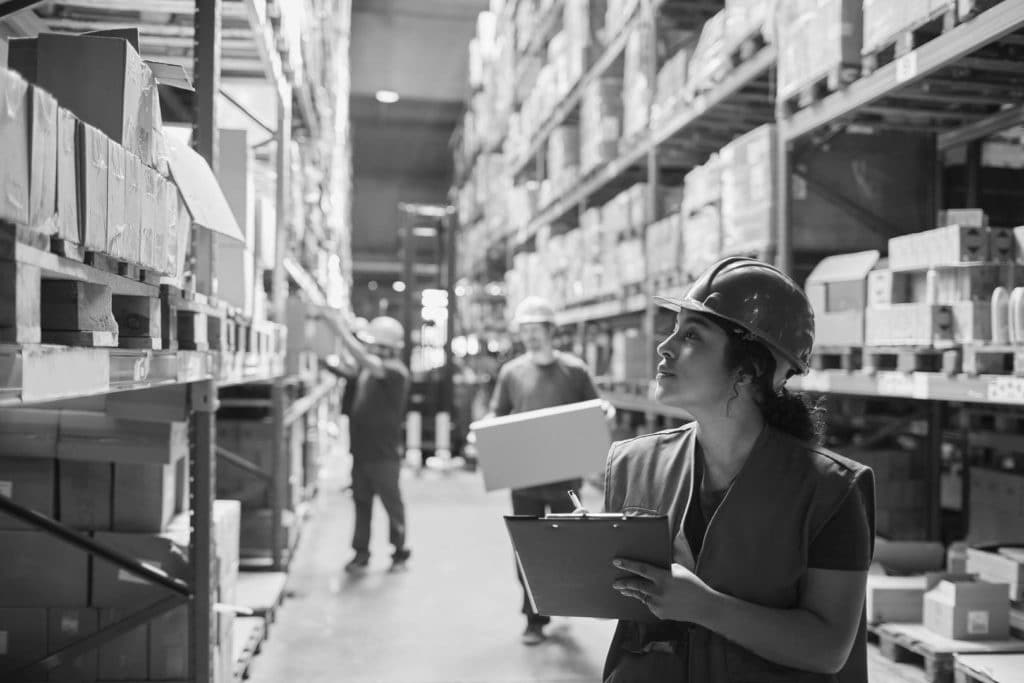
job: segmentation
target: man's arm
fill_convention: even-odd
[[[379,357],[366,350],[365,346],[354,337],[346,325],[342,322],[338,313],[332,309],[321,312],[323,318],[338,336],[344,347],[361,367],[368,369],[375,378],[383,378],[385,374],[383,362]]]

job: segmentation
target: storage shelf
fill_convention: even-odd
[[[521,175],[544,148],[549,137],[556,128],[564,124],[572,112],[577,109],[587,88],[604,74],[618,59],[624,51],[630,34],[637,22],[636,9],[634,13],[619,33],[608,45],[591,66],[573,86],[565,97],[559,102],[531,140],[527,152],[518,160],[512,164],[512,177]]]
[[[563,326],[633,314],[639,314],[645,311],[648,299],[646,294],[638,294],[627,297],[610,301],[595,303],[566,309],[556,314],[556,322],[558,326]]]
[[[234,354],[205,351],[158,351],[115,349],[99,349],[42,345],[0,346],[0,407],[10,407],[110,393],[213,380],[224,386],[270,380],[284,375],[284,359],[280,356],[238,353]]]
[[[837,123],[945,133],[977,124],[1002,113],[999,102],[1017,102],[1024,72],[1019,63],[1008,59],[971,59],[971,54],[1024,27],[1024,3],[1006,0],[865,77],[780,121],[781,134],[785,141],[793,141],[831,124]],[[995,96],[995,102],[979,103],[978,95]],[[1017,95],[999,96],[1014,90],[1018,91]]]
[[[878,372],[874,374],[839,371],[811,371],[807,376],[791,378],[788,383],[789,389],[820,393],[828,393],[864,396],[893,397],[954,402],[1002,405],[1024,405],[1024,377],[985,375],[976,377],[919,372],[912,373],[896,372]]]

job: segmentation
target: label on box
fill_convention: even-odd
[[[989,401],[1001,403],[1008,403],[1019,404],[1024,403],[1024,378],[1007,377],[990,380],[987,386],[987,397]]]
[[[0,481],[0,496],[7,498],[12,498],[13,492],[13,482],[9,481]]]
[[[910,373],[886,371],[877,373],[877,390],[880,395],[909,397],[919,399],[928,399],[928,381],[927,376],[921,373]]]
[[[986,610],[975,610],[967,612],[967,633],[973,635],[983,635],[989,633],[989,612]]]
[[[62,634],[72,635],[76,635],[79,633],[80,627],[79,619],[77,614],[66,614],[61,617],[60,627]]]
[[[7,631],[0,631],[0,655],[8,655],[8,635]]]
[[[123,569],[119,569],[117,577],[119,581],[147,585],[152,584],[149,580],[145,579]],[[163,571],[162,570],[161,564],[155,561],[143,560],[142,564],[150,568]]]

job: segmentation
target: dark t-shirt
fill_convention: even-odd
[[[866,571],[870,565],[872,553],[872,542],[865,501],[859,487],[854,487],[834,515],[811,542],[808,551],[807,568],[856,571]],[[694,557],[699,556],[708,523],[728,493],[728,489],[719,491],[710,491],[700,486],[700,505],[692,507],[684,524],[685,533]],[[697,457],[697,482],[703,478],[703,457]]]
[[[351,451],[355,462],[366,462],[401,458],[401,451],[403,422],[405,417],[410,383],[408,371],[400,360],[383,360],[385,377],[377,378],[367,369],[362,370],[355,382],[350,418]]]
[[[599,396],[584,362],[572,355],[556,352],[554,361],[545,365],[539,365],[525,355],[509,361],[501,368],[491,400],[490,409],[497,417],[595,399]],[[566,496],[566,488],[579,488],[581,481],[579,479],[516,490],[519,494],[554,500],[563,500]]]

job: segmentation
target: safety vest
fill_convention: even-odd
[[[752,603],[786,610],[798,604],[800,579],[805,572],[808,546],[856,485],[863,491],[872,538],[874,534],[874,484],[871,469],[826,450],[800,441],[772,427],[765,427],[739,475],[709,524],[699,556],[690,569],[713,589]],[[605,665],[605,679],[615,683],[676,680],[691,683],[723,683],[737,681],[762,681],[867,683],[866,620],[863,612],[858,635],[845,667],[835,676],[796,670],[769,661],[707,629],[682,622],[663,621],[653,624],[619,621]],[[690,505],[700,505],[699,482],[694,481],[696,435],[693,424],[613,444],[606,470],[605,510],[630,515],[668,515],[674,539]]]

